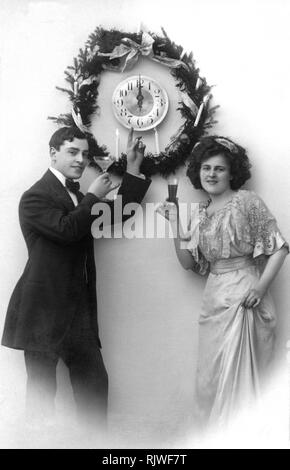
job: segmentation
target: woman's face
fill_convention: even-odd
[[[230,169],[227,159],[221,154],[219,154],[208,158],[201,163],[200,174],[200,179],[202,187],[208,194],[219,195],[226,191],[230,189],[230,182],[231,178]]]

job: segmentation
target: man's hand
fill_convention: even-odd
[[[134,138],[133,133],[134,131],[132,127],[129,132],[127,146],[127,171],[135,175],[140,175],[140,167],[144,157],[144,153],[146,147],[142,141],[142,137]]]
[[[92,193],[96,196],[101,199],[105,197],[108,193],[115,189],[120,185],[118,184],[113,186],[113,184],[109,177],[109,173],[103,173],[95,179],[91,184],[88,189],[88,193]]]

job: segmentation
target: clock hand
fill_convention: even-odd
[[[137,96],[138,106],[140,110],[141,113],[143,101],[144,100],[144,96],[142,94],[142,90],[141,77],[139,74],[138,88],[138,92]]]

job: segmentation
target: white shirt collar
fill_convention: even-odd
[[[64,187],[65,185],[66,177],[59,171],[56,169],[52,167],[49,168],[49,169],[58,179],[62,184]]]
[[[54,168],[52,167],[49,168],[49,169],[57,178],[66,189],[74,204],[76,207],[78,204],[78,202],[76,194],[73,193],[67,189],[65,184],[66,178],[63,174]]]

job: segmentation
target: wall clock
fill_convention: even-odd
[[[169,136],[168,145],[163,145],[164,150],[160,152],[159,146],[155,145],[156,152],[146,152],[142,165],[142,173],[148,176],[158,173],[165,176],[173,172],[186,162],[194,146],[209,130],[215,124],[214,115],[217,106],[210,107],[211,89],[204,77],[200,77],[199,72],[192,54],[185,51],[181,46],[173,43],[162,27],[163,36],[145,32],[131,33],[114,29],[106,30],[98,26],[87,40],[85,46],[74,59],[73,65],[68,67],[65,73],[65,79],[69,84],[69,88],[58,87],[56,88],[68,94],[71,103],[71,112],[61,114],[57,117],[49,116],[57,125],[76,125],[86,134],[89,141],[91,165],[94,165],[94,156],[110,155],[108,149],[96,139],[91,130],[92,117],[101,115],[98,97],[105,76],[104,72],[124,73],[138,66],[138,71],[134,72],[121,81],[115,81],[111,92],[105,86],[107,97],[103,110],[111,100],[113,109],[109,106],[111,116],[116,118],[126,129],[132,127],[137,131],[148,131],[153,128],[157,137],[157,127],[167,115],[167,125],[172,119],[174,108],[178,111],[181,122],[174,134]],[[173,77],[175,90],[180,94],[176,105],[176,99],[172,97],[170,87],[167,88],[168,95],[162,84],[167,82],[160,78],[160,74],[156,80],[150,70],[142,70],[142,62],[143,58],[153,65],[158,63]],[[126,153],[122,152],[120,156],[111,167],[111,171],[121,175],[126,171]],[[108,137],[112,140],[112,129],[108,128]],[[152,137],[149,131],[146,137],[149,142]],[[169,96],[172,104],[168,114]],[[101,131],[102,139],[107,130],[105,127],[105,132]],[[120,130],[116,139],[116,148]],[[163,136],[165,129],[162,125]]]
[[[112,96],[112,105],[115,116],[122,125],[128,128],[132,127],[137,131],[146,131],[152,129],[162,122],[166,115],[168,110],[169,102],[167,93],[164,87],[159,84],[155,79],[140,74],[128,77],[119,83],[115,89]]]

